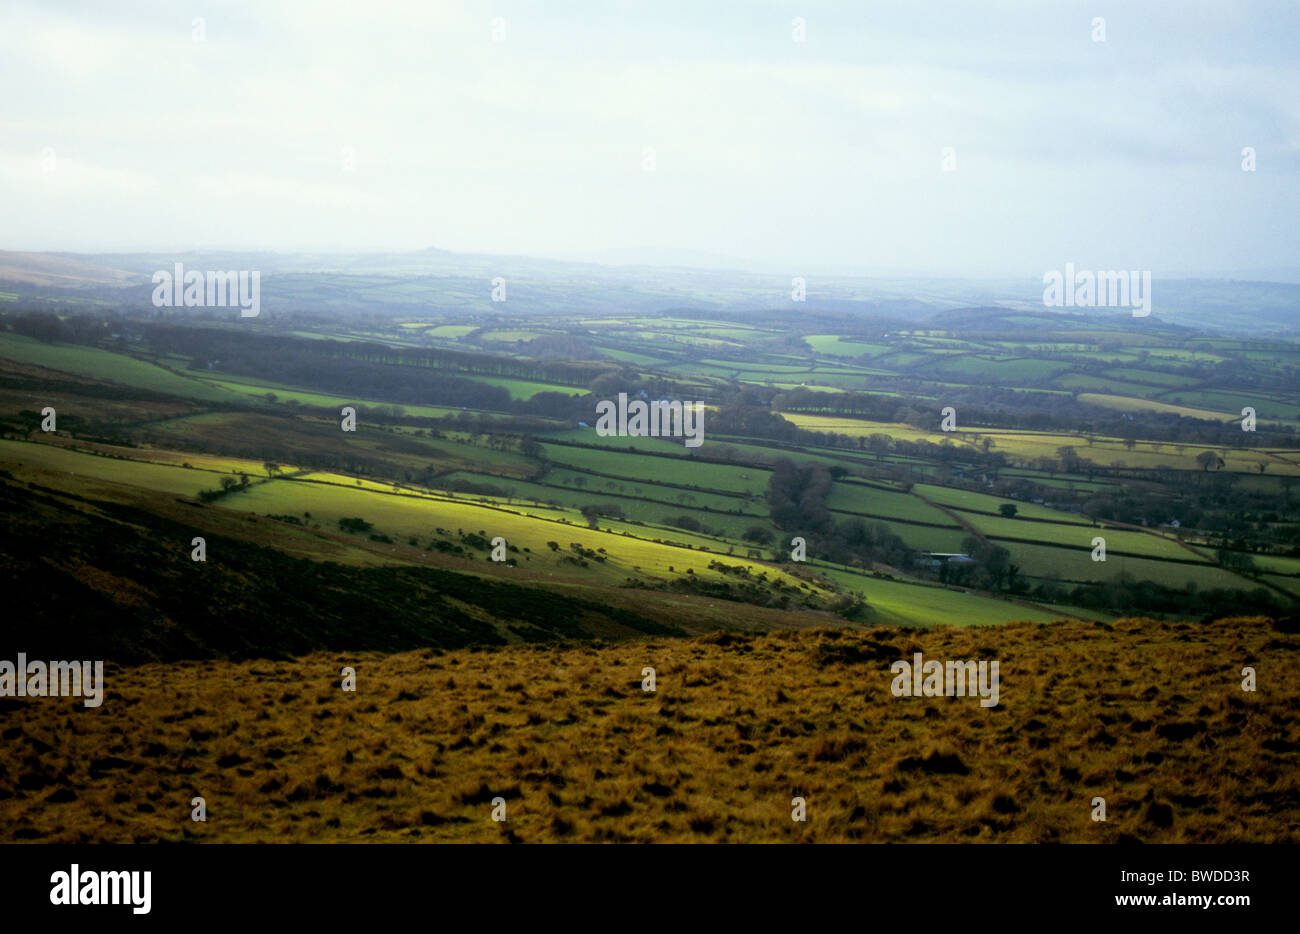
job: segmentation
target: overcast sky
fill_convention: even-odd
[[[975,2],[664,2],[315,3],[307,0],[76,2],[6,0],[0,10],[0,249],[96,252],[234,247],[362,249],[385,248],[561,255],[624,249],[688,250],[744,258],[784,271],[847,265],[887,273],[1036,276],[1062,267],[1152,269],[1157,275],[1200,274],[1300,265],[1300,3]],[[1256,149],[1257,171],[1241,171],[1246,146]],[[793,18],[806,20],[806,42],[792,41]],[[1105,18],[1105,42],[1093,42],[1095,16]],[[941,166],[944,146],[955,149],[955,171]],[[504,17],[504,41],[493,41],[493,18]],[[195,41],[194,17],[202,17],[207,41]]]

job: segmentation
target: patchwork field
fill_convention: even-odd
[[[1267,462],[1269,470],[1290,476],[1300,475],[1300,464],[1293,459],[1295,451],[1279,459],[1271,451],[1252,448],[1237,449],[1196,444],[1134,441],[1131,449],[1119,438],[1100,438],[1081,435],[1047,432],[989,429],[957,429],[948,433],[938,429],[939,417],[936,407],[935,430],[918,429],[907,425],[793,412],[783,416],[793,424],[811,431],[828,432],[863,438],[878,434],[907,441],[925,440],[935,444],[946,442],[977,447],[985,438],[992,442],[993,449],[1008,454],[1014,462],[1024,463],[1033,458],[1056,458],[1061,447],[1074,447],[1079,457],[1103,467],[1197,469],[1196,456],[1209,450],[1224,459],[1223,471],[1258,473],[1261,460]]]

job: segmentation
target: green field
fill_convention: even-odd
[[[1126,380],[1075,373],[1068,373],[1059,376],[1053,380],[1053,385],[1083,393],[1098,394],[1125,394],[1132,397],[1145,398],[1156,394],[1169,387],[1153,386]]]
[[[1291,420],[1300,419],[1300,404],[1282,401],[1262,394],[1257,395],[1222,391],[1196,390],[1191,391],[1177,390],[1160,395],[1161,401],[1196,407],[1209,408],[1230,413],[1240,419],[1242,409],[1249,406],[1255,409],[1259,418]]]
[[[953,520],[942,511],[909,494],[881,489],[852,481],[838,481],[833,486],[827,504],[830,509],[884,516],[888,518],[930,523],[946,526],[955,526]]]
[[[889,345],[850,340],[845,339],[835,335],[811,335],[804,338],[805,343],[816,352],[836,356],[848,357],[871,356],[887,353],[892,349]]]
[[[1186,386],[1194,380],[1187,376],[1159,371],[1127,368],[1106,371],[1105,375],[1114,379],[1129,380],[1139,384],[1149,384],[1161,387],[1181,387]]]
[[[470,325],[438,325],[429,328],[424,331],[425,336],[439,338],[454,339],[462,337],[478,329],[474,326]]]
[[[1093,538],[1104,537],[1108,551],[1120,551],[1136,555],[1179,560],[1197,560],[1197,556],[1174,541],[1159,536],[1135,531],[1104,527],[1096,528],[1086,526],[1027,521],[964,513],[965,517],[983,534],[993,539],[1024,539],[1051,544],[1091,548]],[[1001,542],[1013,550],[1020,547],[1019,543]]]
[[[638,454],[545,444],[546,456],[553,462],[613,476],[620,479],[650,481],[671,479],[671,483],[736,493],[751,493],[760,497],[766,493],[768,475],[766,471],[758,468],[736,467],[687,459],[679,463],[657,457],[638,456]]]
[[[731,515],[730,510],[747,506],[742,501],[708,494],[684,494],[679,490],[617,481],[593,481],[578,489],[570,481],[584,475],[563,471],[551,471],[542,481],[534,482],[502,478],[494,475],[458,471],[439,478],[436,485],[466,481],[489,485],[509,491],[511,497],[546,503],[557,503],[576,510],[587,504],[616,505],[628,519],[659,525],[665,518],[687,514],[705,527],[718,530],[728,539],[737,542],[745,531],[755,525],[767,525],[766,510],[761,504],[748,504],[745,515]],[[688,502],[677,501],[676,496],[689,496]],[[703,509],[720,509],[720,512],[704,512]],[[478,494],[461,494],[474,499]]]
[[[988,358],[972,355],[944,356],[934,361],[931,373],[940,377],[963,377],[985,381],[995,381],[1004,385],[1014,385],[1043,382],[1065,369],[1067,364],[1033,358],[1007,357]]]
[[[1232,415],[1205,409],[1199,409],[1157,401],[1123,396],[1084,393],[1079,396],[1080,402],[1086,402],[1121,411],[1147,411],[1171,414],[1220,422],[1233,420]]]
[[[583,395],[585,390],[571,386],[508,378],[473,375],[472,378],[477,382],[506,389],[514,399],[529,399],[540,393],[547,392],[562,393],[568,395]]]
[[[1056,523],[1092,526],[1092,522],[1083,516],[1034,504],[963,490],[926,484],[918,484],[914,491],[938,504],[957,508],[997,514],[1000,506],[1007,504],[1016,505],[1017,515],[1033,519],[1041,519]]]
[[[48,344],[21,335],[0,331],[0,357],[161,393],[213,402],[234,402],[240,397],[220,387],[208,385],[198,380],[184,377],[140,359],[91,347],[68,344]]]
[[[372,399],[365,399],[301,390],[279,384],[238,381],[228,377],[212,379],[205,376],[200,379],[203,383],[251,398],[265,401],[267,393],[273,394],[277,403],[295,403],[306,406],[336,409],[349,405],[373,407],[390,404]],[[403,404],[395,407],[403,413],[423,417],[443,417],[454,415],[463,410],[454,408]]]
[[[1185,470],[1199,470],[1195,457],[1203,451],[1212,450],[1225,459],[1224,471],[1257,474],[1259,461],[1268,457],[1262,449],[1221,447],[1202,444],[1137,441],[1131,450],[1118,438],[1100,438],[1039,431],[992,429],[963,429],[947,432],[938,431],[939,416],[935,411],[936,430],[924,430],[905,425],[833,416],[813,415],[800,412],[785,412],[781,415],[793,424],[811,431],[829,432],[864,438],[876,433],[908,441],[925,440],[938,445],[945,442],[975,446],[986,437],[992,442],[995,450],[1011,455],[1020,463],[1035,458],[1056,458],[1061,447],[1074,447],[1078,456],[1102,466],[1145,468],[1167,467]],[[1284,462],[1275,462],[1268,468],[1275,474],[1300,475],[1300,465],[1287,458]]]
[[[951,589],[884,580],[841,570],[826,569],[819,567],[818,571],[848,590],[862,594],[875,613],[871,621],[884,625],[931,626],[938,619],[949,625],[993,625],[1016,621],[1049,622],[1064,617],[1060,613]]]
[[[1215,566],[1207,564],[1187,564],[1109,554],[1104,562],[1093,562],[1089,541],[1080,548],[1017,544],[1012,548],[1013,560],[1024,574],[1046,578],[1058,578],[1064,581],[1103,581],[1111,579],[1122,573],[1138,580],[1149,580],[1167,587],[1180,589],[1192,584],[1199,588],[1249,589],[1253,586],[1249,581]]]
[[[0,466],[13,472],[23,469],[57,474],[61,483],[75,484],[84,490],[86,483],[101,480],[184,496],[196,496],[201,490],[217,487],[219,480],[212,471],[186,468],[92,455],[49,444],[0,440]]]
[[[581,499],[587,502],[600,502],[606,497],[620,495],[645,498],[658,501],[656,517],[670,511],[675,515],[698,508],[729,512],[742,509],[746,514],[764,517],[767,513],[766,504],[760,499],[747,501],[743,498],[661,485],[652,482],[599,476],[562,468],[554,468],[545,474],[544,482],[562,490],[582,491]],[[706,522],[706,515],[700,514],[697,518]]]

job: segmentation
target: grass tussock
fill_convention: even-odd
[[[1300,835],[1300,637],[1259,618],[1198,625],[1123,619],[1115,624],[1012,625],[995,631],[958,628],[722,635],[694,639],[353,655],[321,653],[290,661],[212,662],[110,667],[104,706],[87,710],[71,699],[0,700],[0,841],[649,841],[1296,842]],[[1001,669],[1001,704],[986,710],[973,698],[895,698],[888,663],[916,651],[935,659],[997,658]],[[340,669],[356,667],[357,692],[340,691]],[[1258,692],[1241,691],[1241,669],[1256,668]],[[206,798],[208,822],[189,819],[194,796]],[[657,692],[641,691],[643,667],[656,667]],[[795,795],[807,799],[807,822],[790,820]],[[1108,821],[1092,821],[1093,798],[1105,797]],[[502,798],[508,820],[491,820]]]

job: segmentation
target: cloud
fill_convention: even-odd
[[[336,185],[311,184],[289,179],[260,176],[199,176],[194,180],[198,193],[203,196],[217,199],[246,198],[261,201],[285,201],[307,206],[314,205],[357,207],[377,206],[377,200],[364,192]]]
[[[0,135],[0,182],[24,207],[25,231],[47,243],[72,230],[110,250],[124,240],[231,238],[253,228],[263,244],[302,245],[316,233],[334,243],[527,253],[651,246],[739,254],[790,264],[844,264],[884,257],[913,269],[950,262],[1022,272],[1059,264],[1055,254],[1118,246],[1208,265],[1215,256],[1257,254],[1253,265],[1288,262],[1299,244],[1285,214],[1300,211],[1300,66],[1286,50],[1300,34],[1300,8],[1284,4],[1155,6],[1084,2],[925,5],[904,3],[778,5],[665,3],[548,7],[502,2],[322,4],[300,0],[190,9],[152,0],[108,4],[18,2],[0,7],[0,80],[24,93],[9,96]],[[69,171],[55,180],[35,175],[45,146],[54,146]],[[1244,181],[1236,164],[1243,145],[1257,146],[1261,170]],[[1092,43],[1088,27],[1094,14],[1108,17],[1107,43]],[[809,42],[790,42],[789,19],[807,17]],[[957,172],[939,171],[944,146],[957,149]],[[206,18],[207,42],[192,42],[190,19]],[[341,171],[340,149],[356,149],[355,171]],[[506,17],[506,41],[492,42],[491,21]],[[643,148],[656,149],[656,172],[641,171]]]
[[[47,147],[38,152],[26,153],[0,152],[0,182],[14,194],[21,192],[55,200],[82,200],[98,197],[107,190],[134,195],[144,195],[157,188],[155,179],[143,173],[101,166],[61,154],[57,148]]]

